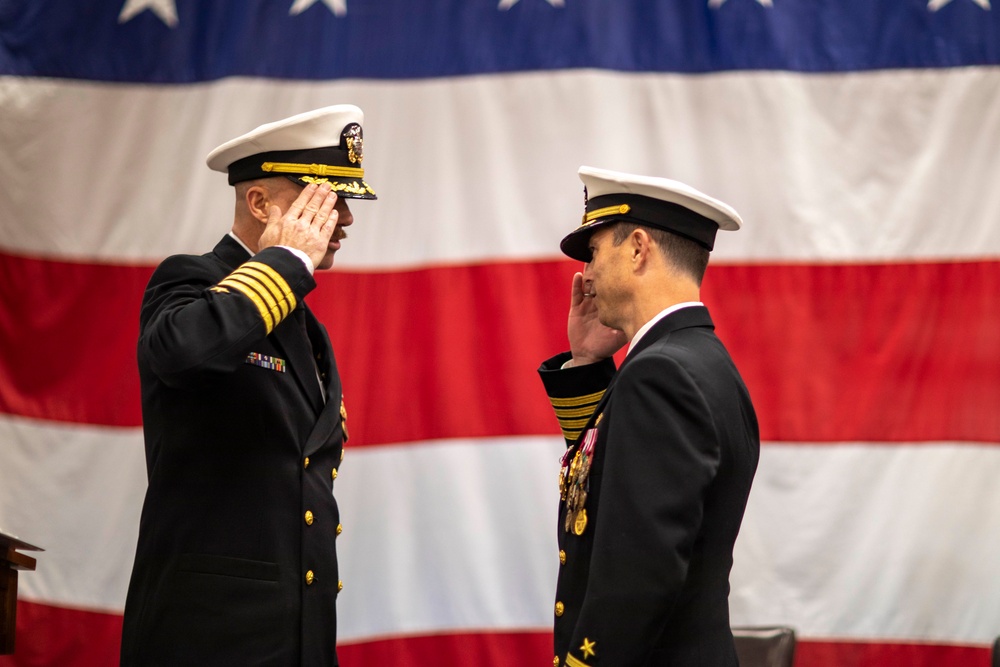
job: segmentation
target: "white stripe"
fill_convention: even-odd
[[[550,437],[513,438],[446,441],[348,451],[336,491],[346,529],[338,544],[345,587],[338,603],[338,634],[345,642],[373,636],[485,628],[493,630],[550,626],[558,561],[556,534],[557,480],[559,457],[566,447],[561,439]]]
[[[792,624],[803,636],[992,643],[1000,627],[1000,529],[996,528],[1000,510],[1000,447],[965,444],[875,445],[851,444],[777,445],[764,448],[738,544],[730,599],[733,624]]]
[[[37,559],[37,570],[18,577],[19,597],[60,605],[107,611],[122,610],[134,556],[141,505],[146,484],[141,430],[72,426],[5,416],[0,417],[0,526],[46,551],[31,555]]]
[[[1000,580],[995,575],[1000,532],[991,528],[1000,512],[1000,447],[952,443],[886,446],[852,443],[765,445],[736,553],[731,600],[733,624],[790,623],[804,636],[988,643],[1000,625]],[[348,449],[336,490],[345,530],[338,543],[345,588],[338,603],[340,635],[345,643],[374,637],[482,629],[549,628],[558,563],[555,536],[556,484],[561,438],[539,437],[453,440]],[[138,429],[77,428],[5,417],[0,418],[0,526],[43,548],[37,571],[20,577],[21,597],[64,606],[120,611],[123,607],[145,481],[141,439]]]
[[[208,171],[203,158],[215,145],[262,122],[336,101],[353,101],[366,110],[365,169],[381,200],[353,203],[357,222],[337,259],[338,268],[387,269],[445,263],[558,257],[558,240],[578,224],[582,211],[582,187],[575,174],[580,163],[666,176],[687,182],[735,206],[747,223],[740,233],[719,233],[716,261],[861,261],[1000,257],[1000,189],[984,186],[1000,179],[1000,67],[812,75],[780,72],[728,73],[707,75],[631,74],[579,70],[395,82],[371,81],[290,82],[238,79],[188,86],[106,84],[0,77],[0,141],[8,158],[0,162],[0,245],[12,252],[76,259],[154,263],[168,253],[206,251],[230,228],[233,194],[223,175]]]

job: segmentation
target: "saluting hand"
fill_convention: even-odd
[[[571,302],[568,320],[568,336],[573,357],[573,367],[597,362],[610,357],[628,342],[624,332],[606,326],[599,321],[597,309],[593,299],[584,291],[584,274],[577,272],[573,278],[571,292]]]
[[[323,183],[318,186],[314,184],[307,185],[283,215],[279,207],[275,205],[269,206],[266,227],[260,238],[259,245],[260,249],[277,245],[292,247],[305,252],[313,262],[313,266],[318,266],[328,251],[329,243],[338,222],[339,214],[335,209],[337,195],[331,191],[330,183]]]

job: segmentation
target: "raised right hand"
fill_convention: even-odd
[[[328,251],[329,242],[336,227],[339,215],[335,208],[338,196],[332,191],[329,183],[323,183],[319,185],[311,184],[306,186],[284,214],[277,205],[272,205],[268,210],[268,218],[265,229],[260,238],[259,245],[260,249],[277,245],[292,247],[305,252],[313,262],[313,266],[318,266]]]
[[[624,332],[605,326],[599,321],[598,312],[593,299],[585,294],[583,273],[574,274],[571,291],[571,301],[567,328],[571,352],[573,356],[573,367],[597,362],[609,358],[628,342]]]

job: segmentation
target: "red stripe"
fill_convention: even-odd
[[[984,646],[933,644],[924,644],[823,641],[802,641],[797,646],[794,667],[991,667],[991,648]]]
[[[53,262],[0,254],[0,289],[3,293],[0,327],[0,411],[39,419],[119,426],[140,425],[138,377],[135,360],[139,308],[142,292],[151,274],[152,268]]]
[[[405,637],[339,646],[338,656],[341,667],[368,667],[374,665],[391,665],[395,667],[440,667],[545,666],[553,664],[553,643],[551,632],[482,632]]]
[[[1000,310],[995,303],[1000,291],[1000,262],[808,266],[727,266],[710,268],[704,295],[719,329],[751,391],[765,440],[797,442],[835,441],[957,441],[1000,443],[1000,353]]]
[[[18,600],[14,655],[0,658],[0,667],[105,667],[118,664],[122,626],[122,615],[72,609]]]
[[[393,665],[397,667],[477,667],[497,665],[550,665],[553,657],[551,633],[542,631],[495,632],[474,632],[393,638],[339,646],[338,653],[342,667],[366,667],[370,665]],[[121,615],[82,611],[23,601],[18,601],[16,649],[14,656],[0,657],[0,667],[101,667],[117,664],[122,622]],[[984,646],[826,641],[799,641],[794,667],[990,667],[990,649]]]
[[[1000,261],[880,265],[722,265],[711,268],[702,294],[753,395],[765,440],[795,442],[873,441],[878,442],[960,441],[1000,442],[1000,309],[993,304],[1000,291]],[[448,438],[558,433],[534,370],[542,359],[566,347],[565,316],[570,275],[579,265],[560,261],[493,264],[393,272],[324,274],[309,302],[331,331],[344,380],[354,446]],[[134,357],[138,305],[150,268],[60,263],[0,255],[0,288],[6,292],[0,322],[0,411],[42,419],[137,427],[140,416]]]
[[[549,632],[524,632],[520,633],[494,633],[454,634],[390,639],[341,647],[337,650],[342,667],[364,667],[370,665],[396,665],[400,667],[459,667],[543,665],[553,664],[552,639]],[[990,667],[990,649],[982,646],[888,643],[798,641],[794,667]]]

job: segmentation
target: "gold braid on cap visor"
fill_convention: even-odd
[[[592,211],[585,214],[581,223],[581,227],[593,222],[600,218],[611,215],[626,215],[632,208],[627,204],[622,204],[607,207]]]
[[[310,174],[320,176],[328,176],[358,179],[364,179],[364,168],[344,167],[320,164],[265,162],[261,165],[261,171],[283,174]]]

